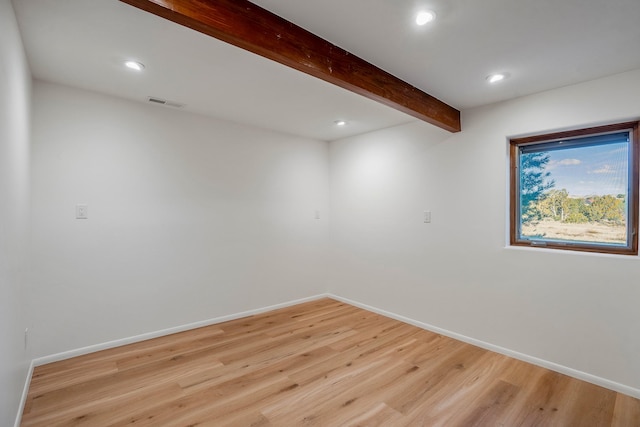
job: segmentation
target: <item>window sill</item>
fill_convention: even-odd
[[[504,250],[520,251],[550,254],[565,255],[584,256],[599,257],[621,259],[640,260],[640,255],[616,254],[596,252],[578,251],[567,249],[556,249],[541,247],[522,246],[512,245],[505,245]]]

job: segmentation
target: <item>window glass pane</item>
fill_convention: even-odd
[[[629,191],[629,133],[623,134],[617,133],[615,139],[600,139],[578,138],[571,140],[563,147],[563,142],[547,143],[521,147],[519,158],[519,203],[520,209],[519,238],[523,240],[572,243],[576,242],[605,245],[628,246],[627,226]]]

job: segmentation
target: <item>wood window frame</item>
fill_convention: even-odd
[[[640,139],[639,130],[640,120],[574,130],[509,139],[510,165],[510,188],[509,193],[510,215],[510,245],[530,247],[613,254],[626,255],[638,255],[638,231],[639,205],[639,171]],[[520,191],[519,150],[521,146],[555,141],[565,139],[572,139],[617,131],[630,131],[629,181],[628,185],[627,240],[627,246],[615,246],[596,243],[592,244],[583,242],[557,242],[544,240],[538,241],[521,239],[519,230],[520,220]]]

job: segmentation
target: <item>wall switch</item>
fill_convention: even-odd
[[[431,212],[429,211],[424,211],[424,223],[430,223],[431,221]]]
[[[24,347],[25,351],[27,349],[28,341],[28,328],[25,328],[24,335]]]
[[[318,220],[320,219],[320,212],[319,210],[315,210],[315,219]]]
[[[88,206],[86,205],[76,205],[76,219],[88,219]]]

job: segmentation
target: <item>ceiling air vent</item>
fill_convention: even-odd
[[[174,101],[166,100],[161,98],[155,97],[148,97],[148,102],[150,103],[167,106],[167,107],[180,108],[184,107],[185,104],[182,104]]]

